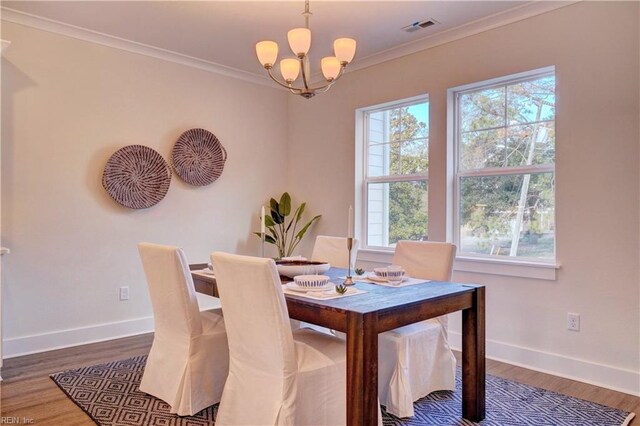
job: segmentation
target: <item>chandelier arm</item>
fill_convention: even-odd
[[[317,89],[313,89],[318,93],[324,93],[328,91],[332,86],[334,84],[335,80],[333,80],[330,84],[323,86]]]
[[[298,94],[297,93],[302,90],[297,88],[291,86],[291,85],[280,82],[276,77],[274,77],[271,71],[272,67],[268,68],[265,68],[267,71],[270,78],[275,82],[281,86],[292,91],[292,93]]]
[[[313,88],[308,89],[314,91],[325,89],[322,93],[326,92],[345,72],[345,66],[341,66],[341,69],[338,75],[338,76],[326,84]]]

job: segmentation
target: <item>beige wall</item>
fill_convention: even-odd
[[[183,246],[190,261],[205,261],[214,249],[259,254],[258,240],[249,231],[258,229],[259,206],[271,195],[284,190],[287,176],[271,171],[286,169],[287,94],[283,91],[14,24],[3,23],[2,38],[13,41],[2,62],[2,242],[13,251],[4,263],[3,323],[6,355],[140,331],[151,323],[133,320],[151,316],[146,286],[136,246],[140,240]],[[165,199],[150,209],[134,211],[118,206],[101,187],[101,174],[108,157],[121,146],[136,144],[150,145],[168,159],[174,142],[183,131],[199,126],[214,131],[228,151],[228,160],[220,180],[201,189],[185,184],[175,174]],[[117,289],[121,286],[130,286],[130,301],[119,302]]]
[[[354,154],[355,109],[427,93],[431,101],[430,133],[429,234],[435,240],[445,239],[446,211],[446,97],[448,88],[555,64],[557,76],[557,258],[561,266],[556,281],[550,281],[456,272],[453,279],[487,285],[487,332],[489,356],[638,393],[640,361],[639,345],[640,307],[638,258],[639,178],[639,56],[638,3],[602,3],[584,2],[346,75],[329,93],[310,100],[289,98],[289,187],[293,193],[307,200],[313,211],[325,215],[318,228],[319,233],[345,235],[347,206],[354,203]],[[581,313],[581,332],[566,331],[567,312]],[[459,334],[460,322],[457,315],[452,324],[454,341]]]
[[[296,201],[307,200],[309,214],[324,214],[316,233],[345,234],[347,206],[354,203],[354,155],[355,109],[428,92],[431,104],[430,236],[444,240],[446,220],[446,90],[451,87],[555,64],[558,84],[557,127],[557,201],[558,261],[562,264],[556,282],[456,272],[455,280],[487,284],[488,354],[493,357],[638,393],[640,317],[639,270],[639,83],[638,4],[585,2],[362,70],[350,72],[330,92],[307,101],[273,89],[5,22],[1,36],[14,42],[2,62],[2,244],[13,249],[4,264],[3,322],[6,352],[18,353],[148,330],[151,311],[135,244],[142,240],[182,245],[192,261],[205,261],[209,252],[216,249],[258,254],[260,248],[249,232],[257,227],[257,207],[270,196],[288,188]],[[126,144],[148,144],[167,158],[179,133],[194,126],[210,129],[221,139],[230,156],[220,181],[203,188],[192,188],[174,177],[166,199],[149,210],[133,211],[116,206],[100,185],[101,170],[110,154]],[[576,334],[565,329],[566,312],[580,312],[583,330]],[[119,303],[116,290],[125,284],[131,287],[131,301]],[[452,320],[452,339],[459,337],[459,316]]]

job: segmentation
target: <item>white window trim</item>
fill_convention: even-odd
[[[466,92],[489,88],[529,80],[538,76],[555,73],[555,66],[550,66],[534,70],[452,88],[447,90],[447,228],[446,233],[447,241],[458,241],[459,225],[458,209],[459,211],[458,183],[457,179],[461,174],[456,172],[458,159],[457,132],[458,119],[457,96]],[[561,267],[557,260],[557,253],[556,249],[558,230],[556,220],[554,244],[554,259],[548,261],[537,259],[518,258],[514,259],[462,254],[457,256],[454,265],[454,271],[513,276],[537,279],[556,280],[556,271]],[[528,173],[555,172],[555,163],[551,165],[541,165],[523,166],[503,169],[503,168],[464,171],[464,176],[484,175],[507,175]]]
[[[392,256],[394,247],[367,246],[367,215],[368,195],[365,189],[366,175],[368,169],[367,146],[368,124],[366,118],[367,114],[391,108],[399,108],[429,101],[429,94],[423,94],[412,97],[356,109],[356,122],[355,166],[355,206],[357,214],[355,216],[355,237],[360,241],[361,247],[359,253],[369,252],[376,253],[382,253]],[[379,183],[425,180],[428,186],[429,177],[428,170],[423,174],[386,176],[380,177],[370,177],[367,182]]]

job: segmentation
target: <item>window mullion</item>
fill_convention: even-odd
[[[460,177],[487,176],[513,175],[520,174],[531,174],[542,173],[555,172],[555,165],[550,165],[545,165],[517,166],[512,167],[477,169],[465,171],[461,171],[457,174]]]
[[[460,134],[465,134],[474,133],[493,130],[506,129],[512,127],[532,125],[547,123],[554,123],[555,120],[533,120],[535,121],[523,122],[517,122],[514,124],[508,124],[505,126],[502,125],[471,130],[460,131]],[[415,139],[420,139],[419,137]]]
[[[424,181],[428,181],[428,174],[413,174],[411,175],[400,175],[384,176],[368,177],[365,179],[367,183],[379,183],[402,182]]]

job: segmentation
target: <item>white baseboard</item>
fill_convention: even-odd
[[[565,356],[487,339],[486,344],[486,358],[549,374],[602,387],[622,392],[636,396],[640,396],[640,372]],[[461,334],[449,329],[450,344],[453,350],[461,351]]]
[[[640,396],[640,372],[620,368],[510,344],[487,339],[486,344],[486,354],[487,358],[549,374],[583,382],[633,395]],[[154,325],[152,316],[58,331],[3,340],[3,358],[9,358],[103,341],[152,332]],[[461,333],[449,330],[451,348],[461,350]]]
[[[3,340],[3,358],[8,358],[87,344],[151,332],[154,328],[153,316],[82,327],[7,339]]]

